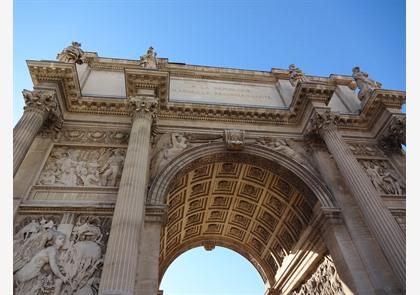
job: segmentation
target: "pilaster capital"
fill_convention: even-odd
[[[406,143],[406,116],[398,116],[394,115],[391,119],[388,126],[379,138],[379,142],[382,148],[387,151],[398,151],[402,149],[401,145]]]
[[[55,92],[52,90],[37,90],[31,91],[24,89],[22,92],[24,98],[25,104],[24,110],[27,111],[37,110],[48,113],[56,113],[58,110],[58,105],[55,96]]]
[[[338,115],[333,112],[329,110],[322,111],[324,112],[319,111],[315,111],[309,120],[307,127],[305,131],[305,137],[308,139],[315,136],[322,135],[324,131],[332,130],[336,130],[339,119]]]
[[[158,99],[154,97],[142,96],[133,96],[126,99],[126,104],[128,111],[132,114],[133,120],[137,118],[147,118],[153,120],[156,118],[158,111]]]

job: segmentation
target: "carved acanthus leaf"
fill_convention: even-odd
[[[52,90],[37,90],[31,91],[24,89],[22,92],[24,98],[25,104],[24,110],[36,109],[47,112],[56,112],[58,107],[57,102],[55,96],[55,92]]]
[[[310,119],[306,130],[305,131],[305,139],[310,140],[311,140],[315,137],[317,137],[322,134],[322,132],[336,128],[339,119],[338,115],[337,115],[329,110],[327,110],[323,112],[315,112]]]
[[[132,114],[133,118],[139,116],[141,117],[150,116],[150,118],[156,117],[158,110],[158,101],[157,99],[153,97],[141,96],[134,96],[136,97],[131,97],[127,98],[126,102],[127,108],[131,114]]]
[[[406,141],[406,117],[400,117],[394,116],[387,129],[381,137],[379,141],[382,148],[387,151],[399,151],[402,149],[402,145],[405,145]]]

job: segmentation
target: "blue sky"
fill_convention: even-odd
[[[383,88],[405,90],[405,2],[401,0],[341,0],[301,0],[289,1],[235,0],[195,1],[179,0],[175,1],[97,0],[63,0],[59,1],[33,0],[15,0],[13,16],[14,32],[13,48],[14,73],[13,98],[13,125],[22,115],[23,99],[21,93],[23,89],[33,89],[25,60],[55,60],[56,54],[73,41],[80,41],[84,51],[96,51],[99,56],[134,59],[145,53],[149,46],[153,46],[160,57],[164,57],[173,62],[183,62],[191,64],[269,71],[273,68],[286,68],[293,63],[310,75],[351,74],[352,67],[358,65],[374,79],[382,83]],[[217,247],[213,252],[205,252],[200,249],[189,251],[176,260],[164,276],[165,295],[178,295],[181,290],[178,286],[188,284],[199,294],[262,294],[262,281],[255,269],[243,258]],[[206,272],[192,271],[201,265],[207,265]],[[239,293],[223,290],[230,290],[233,283]],[[218,265],[221,270],[230,269],[229,273],[217,270],[214,265]],[[232,274],[231,280],[225,279]]]

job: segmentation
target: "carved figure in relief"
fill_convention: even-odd
[[[364,161],[364,165],[366,172],[370,178],[372,183],[374,186],[378,191],[382,191],[381,175],[380,174],[378,169],[379,167],[374,165],[372,162],[370,162],[366,161],[365,163]]]
[[[382,84],[373,80],[369,78],[368,79],[368,74],[366,72],[362,72],[359,67],[355,66],[352,70],[352,76],[356,83],[359,90],[358,97],[362,103],[367,96],[367,95],[371,93],[374,89],[381,88]]]
[[[32,221],[21,229],[16,235],[17,238],[22,240],[25,241],[32,235],[40,230],[41,225],[35,220],[32,220]]]
[[[123,153],[119,149],[115,149],[112,154],[108,159],[104,166],[99,170],[99,173],[101,177],[102,185],[105,186],[116,186],[116,183],[117,177],[119,173],[122,169],[124,161],[125,158]]]
[[[102,234],[100,229],[96,226],[88,223],[84,223],[84,224],[77,223],[77,227],[76,225],[73,229],[73,231],[75,235],[75,240],[77,241],[82,240],[86,240],[86,238],[92,236],[94,241],[99,243],[102,238]]]
[[[263,137],[257,139],[256,143],[260,145],[266,146],[270,148],[280,152],[293,159],[302,165],[311,168],[311,166],[308,161],[304,156],[297,152],[291,147],[292,143],[292,141],[290,140],[278,138],[273,138]]]
[[[155,52],[153,47],[149,47],[146,54],[141,56],[140,59],[140,67],[145,68],[157,69],[157,57],[156,59],[157,53]]]
[[[54,283],[54,295],[60,294],[61,287],[63,283],[67,281],[67,279],[61,272],[58,266],[57,262],[57,258],[58,250],[64,245],[65,237],[63,233],[59,232],[55,232],[50,235],[52,235],[53,245],[43,249],[36,253],[28,263],[26,264],[15,273],[14,278],[18,285],[17,289],[19,294],[28,294],[25,287],[25,283],[29,283],[34,279],[41,275],[41,270],[45,265],[49,265],[52,272],[57,278]],[[32,286],[30,289],[31,290],[35,289]],[[21,293],[18,291],[24,291]]]
[[[69,235],[69,245],[67,249],[62,249],[67,235],[60,231],[55,230],[55,223],[51,220],[47,220],[43,218],[39,221],[33,219],[15,234],[14,245],[14,269],[15,295],[38,295],[42,294],[55,295],[68,295],[72,294],[83,295],[90,295],[97,294],[99,283],[99,275],[103,260],[103,252],[102,247],[99,243],[103,235],[100,226],[106,224],[98,218],[90,218],[80,217]]]
[[[163,134],[157,141],[155,145],[155,150],[154,154],[151,159],[151,176],[152,178],[169,162],[187,148],[190,147],[190,143],[184,135],[180,133],[173,133],[171,134]]]
[[[45,185],[89,186],[117,186],[124,162],[125,154],[124,150],[117,148],[102,148],[97,150],[87,149],[80,149],[57,147],[52,152],[40,176],[38,183]]]
[[[402,195],[404,194],[404,186],[400,183],[399,179],[392,171],[385,162],[368,161],[364,161],[363,165],[371,181],[375,188],[379,191],[387,194]]]

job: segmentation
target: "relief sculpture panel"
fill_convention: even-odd
[[[42,171],[37,184],[42,185],[65,186],[90,186],[117,187],[120,180],[125,157],[125,149],[119,148],[90,148],[86,147],[80,148],[65,146],[56,146],[53,149]]]
[[[59,216],[34,216],[23,218],[16,229],[13,242],[14,250],[14,263],[13,268],[15,295],[61,295],[74,294],[78,295],[97,294],[108,235],[111,223],[111,217],[76,215],[72,213],[66,213]]]
[[[327,295],[332,294],[339,295],[350,294],[346,292],[341,280],[338,275],[336,268],[329,256],[327,256],[324,260],[318,267],[311,277],[296,290],[291,295]]]
[[[398,195],[405,195],[405,186],[399,176],[395,172],[388,162],[383,160],[360,160],[360,161],[372,183],[377,190],[383,194]]]

